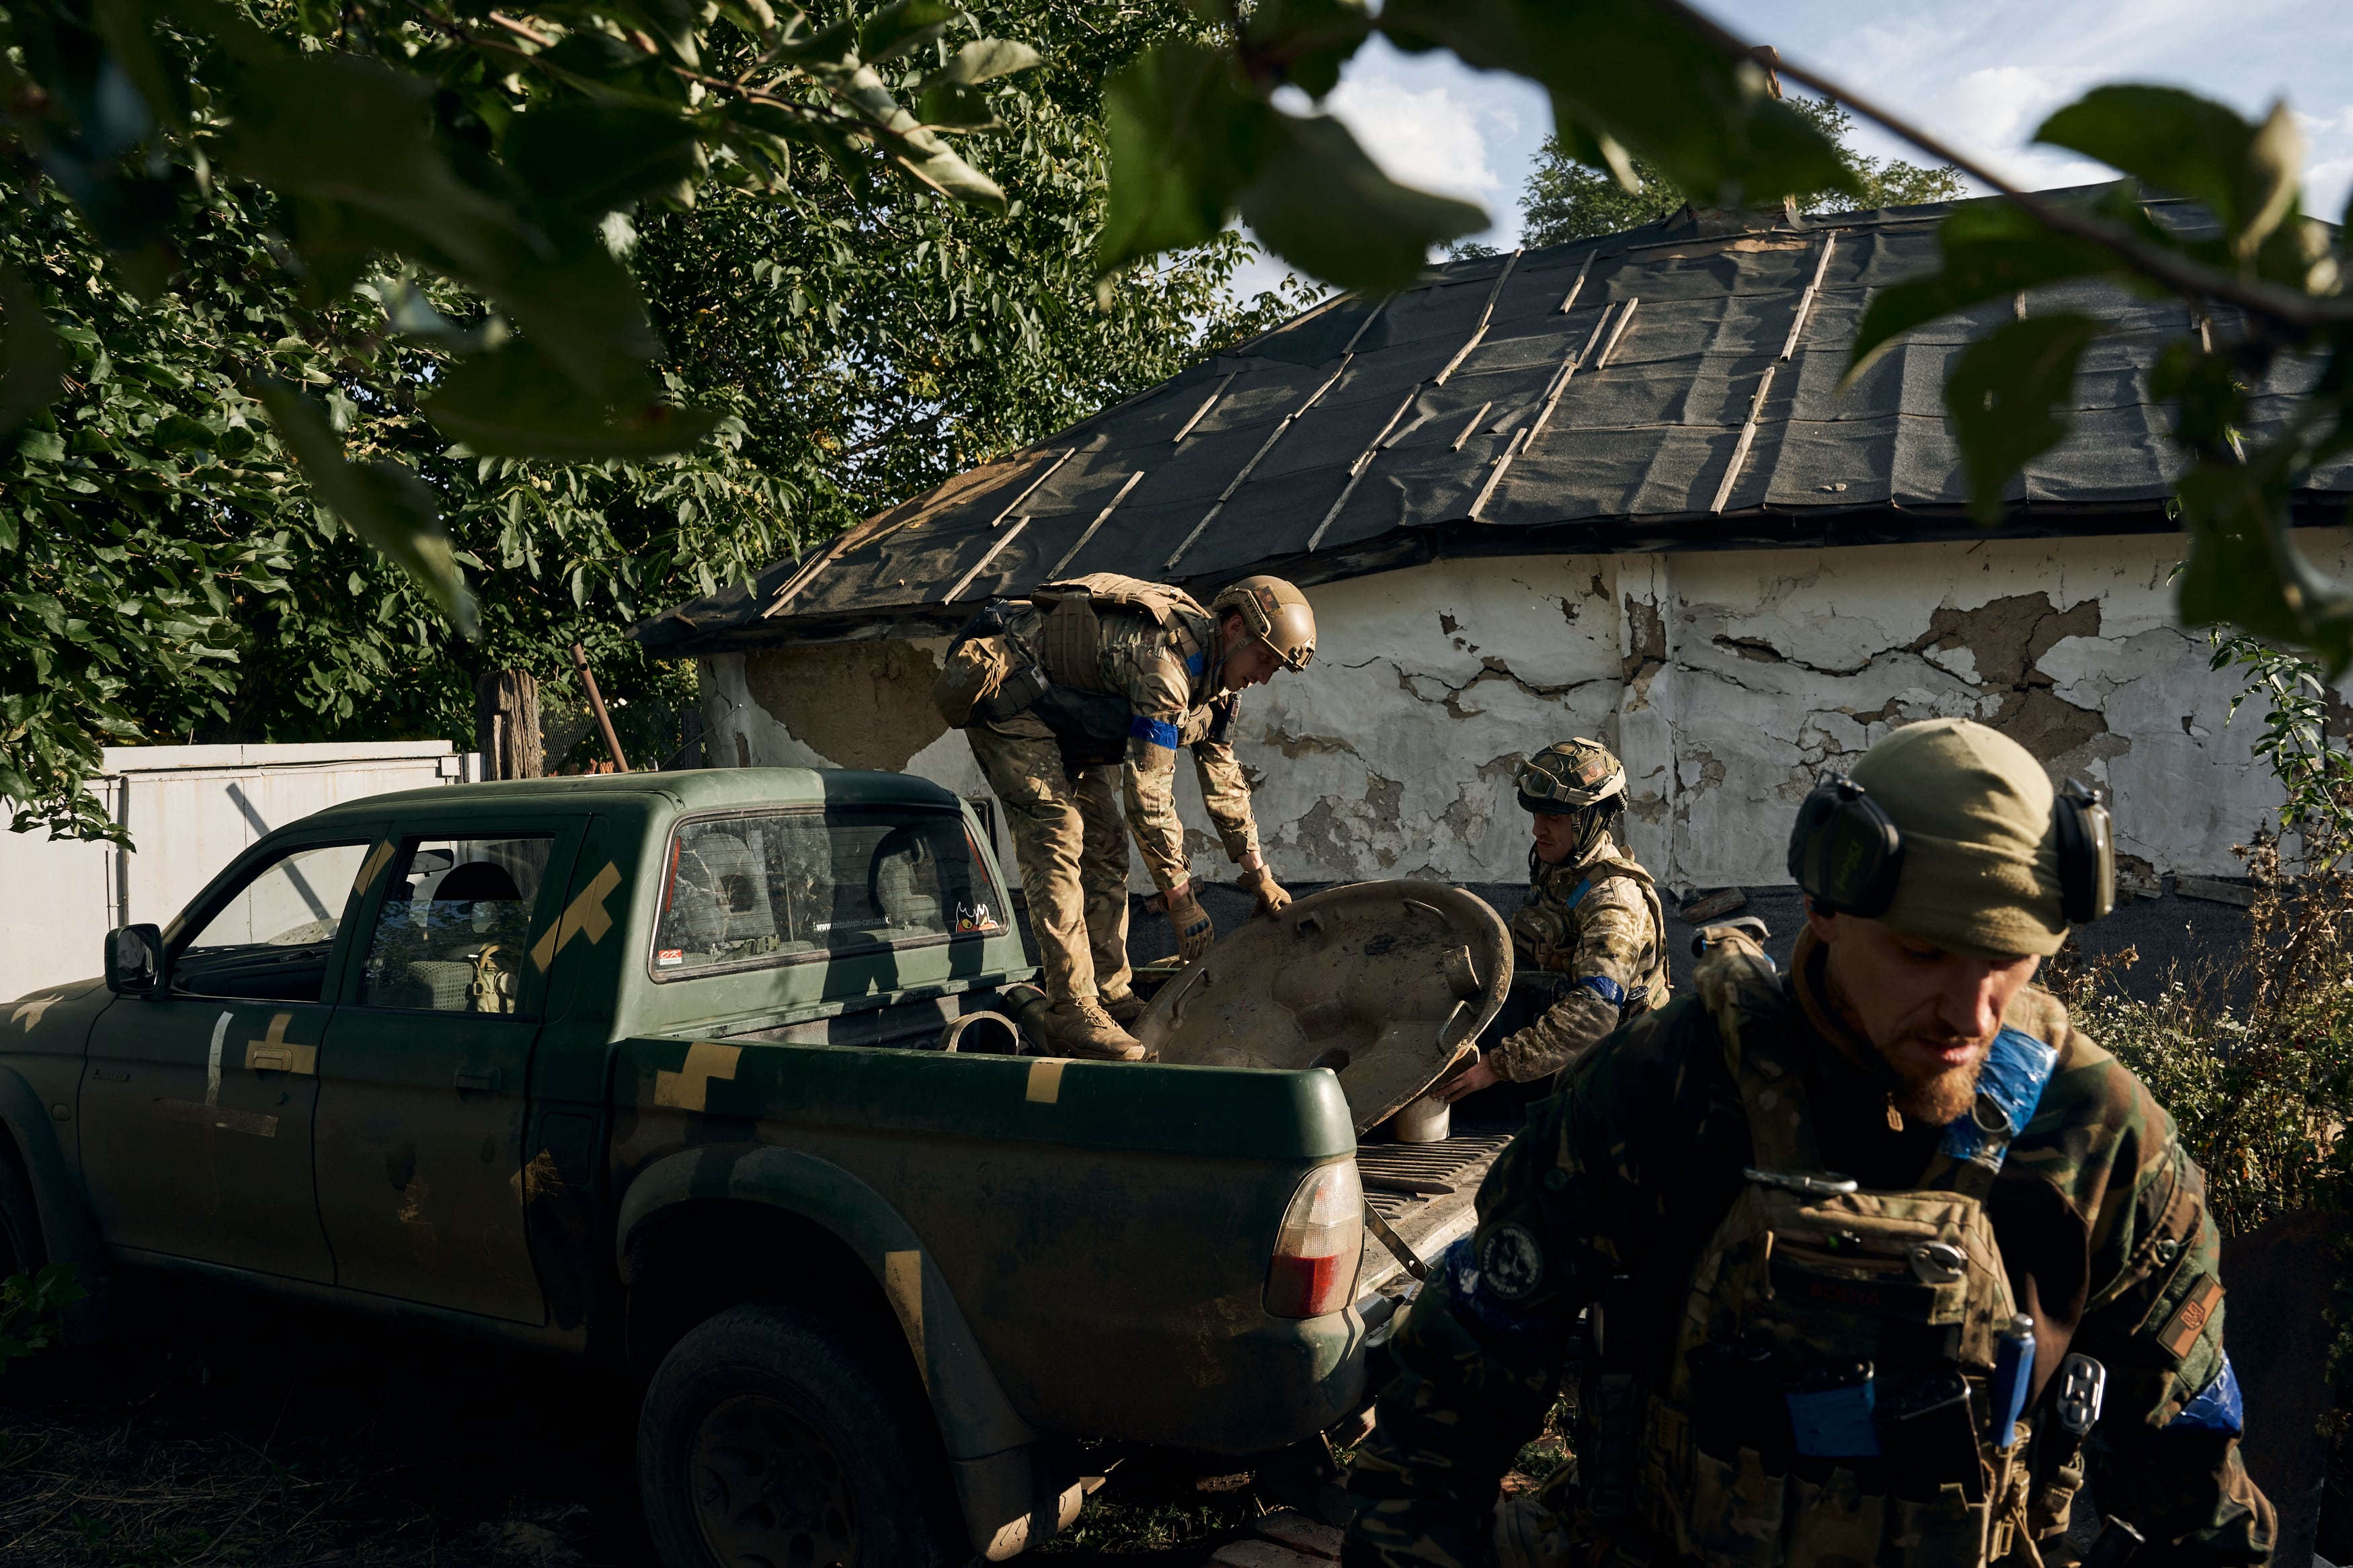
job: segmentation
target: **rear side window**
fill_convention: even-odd
[[[997,932],[1006,918],[1001,898],[959,815],[891,808],[839,808],[703,818],[679,825],[672,837],[651,962],[657,979]]]

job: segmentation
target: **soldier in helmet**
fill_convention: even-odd
[[[1089,769],[1080,776],[1078,796],[1085,833],[1081,868],[1086,922],[1101,1004],[1122,1026],[1131,1026],[1145,1010],[1145,1000],[1134,992],[1128,951],[1130,837],[1122,808],[1120,782],[1109,769]],[[1179,734],[1181,747],[1190,755],[1204,805],[1229,860],[1240,868],[1264,912],[1277,912],[1292,900],[1264,866],[1247,780],[1229,742],[1240,694],[1235,689],[1188,713]],[[1204,914],[1180,940],[1179,955],[1189,960],[1206,949],[1214,934]]]
[[[2218,1234],[2172,1120],[2128,1069],[2080,1032],[2032,977],[2041,960],[2113,903],[2114,858],[2107,811],[2074,784],[2059,791],[2022,746],[1971,721],[1936,720],[1897,729],[1808,796],[1791,833],[1788,863],[1809,912],[1787,975],[1730,928],[1711,928],[1689,996],[1634,1020],[1585,1055],[1493,1167],[1479,1195],[1477,1232],[1445,1253],[1392,1342],[1398,1366],[1348,1481],[1357,1510],[1342,1558],[1347,1565],[1615,1563],[1639,1568],[2036,1563],[2057,1548],[2087,1474],[2112,1534],[2096,1552],[2148,1568],[2264,1563],[2274,1549],[2275,1515],[2241,1461],[2242,1396],[2224,1348]],[[1497,1481],[1553,1402],[1573,1340],[1581,1342],[1575,1463],[1533,1503],[1497,1507]]]
[[[1550,1002],[1544,1011],[1437,1091],[1451,1102],[1502,1080],[1528,1083],[1562,1068],[1627,1019],[1665,1005],[1669,996],[1663,914],[1649,874],[1615,839],[1625,805],[1625,774],[1620,761],[1598,742],[1578,738],[1548,746],[1521,766],[1515,779],[1518,804],[1534,816],[1529,889],[1510,924],[1519,969],[1543,972]]]
[[[957,637],[934,695],[944,717],[964,730],[991,787],[1006,808],[1042,963],[1052,1043],[1077,1055],[1134,1060],[1142,1047],[1105,1009],[1095,952],[1112,952],[1106,931],[1090,943],[1086,866],[1092,860],[1098,883],[1117,877],[1120,925],[1124,928],[1124,846],[1114,874],[1102,836],[1114,791],[1188,961],[1208,947],[1214,930],[1193,889],[1174,802],[1175,752],[1191,738],[1213,816],[1262,910],[1289,902],[1260,858],[1246,788],[1226,746],[1219,703],[1229,721],[1232,696],[1283,669],[1303,670],[1314,655],[1315,624],[1305,598],[1289,582],[1256,575],[1229,585],[1206,609],[1179,589],[1108,573],[1037,588],[1028,603],[994,603]],[[1126,998],[1124,928],[1117,947],[1116,1002]],[[1098,830],[1092,855],[1087,843],[1090,817]]]

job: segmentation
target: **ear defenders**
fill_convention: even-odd
[[[1905,851],[1902,833],[1885,811],[1858,784],[1842,773],[1826,773],[1803,802],[1790,837],[1787,864],[1790,877],[1823,911],[1875,918],[1894,903]],[[2063,913],[2071,923],[2085,924],[2111,913],[2115,900],[2115,856],[2111,816],[2098,796],[2071,779],[2058,790],[2052,804]]]

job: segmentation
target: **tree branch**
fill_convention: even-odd
[[[2353,300],[2311,295],[2262,280],[2238,278],[2156,247],[2083,212],[2020,189],[1935,135],[1824,76],[1782,58],[1778,73],[1829,98],[1992,189],[2051,229],[2108,249],[2146,275],[2181,293],[2227,301],[2280,322],[2304,329],[2353,322]],[[1649,0],[1653,5],[1732,52],[1747,55],[1750,47],[1683,0]]]

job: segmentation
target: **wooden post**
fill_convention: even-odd
[[[570,649],[576,671],[582,681],[589,706],[610,752],[616,771],[624,773],[631,771],[624,754],[582,645],[575,642]]]
[[[544,769],[538,690],[535,678],[527,671],[511,669],[488,672],[477,680],[475,711],[478,743],[483,761],[483,777],[488,780],[543,777]]]

